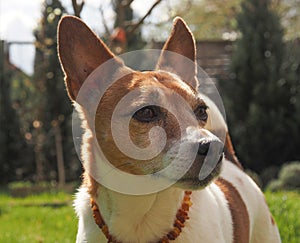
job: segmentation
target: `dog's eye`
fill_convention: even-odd
[[[207,110],[208,107],[204,105],[200,105],[202,106],[197,107],[195,111],[194,110],[195,115],[197,118],[198,119],[202,121],[207,121],[208,117]]]
[[[134,113],[133,118],[141,122],[151,122],[157,119],[159,116],[160,111],[158,106],[148,106],[144,107]]]

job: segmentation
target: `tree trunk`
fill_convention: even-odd
[[[35,155],[36,171],[36,176],[35,181],[40,182],[45,180],[44,167],[46,160],[45,155],[43,149],[44,142],[46,137],[41,127],[41,123],[35,120],[34,125],[36,129],[35,132],[35,142],[34,151]]]
[[[77,3],[77,0],[72,0],[72,5],[74,13],[75,16],[80,18],[80,15],[82,10],[85,3],[84,0],[78,2],[80,3]]]
[[[60,123],[56,120],[57,121],[53,121],[52,124],[54,131],[55,140],[56,152],[57,161],[58,175],[58,184],[59,188],[63,188],[65,185],[66,180],[65,177],[65,168],[63,154],[63,148],[61,131],[60,127]]]

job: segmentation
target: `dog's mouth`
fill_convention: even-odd
[[[196,130],[193,134],[177,146],[174,146],[174,152],[171,148],[165,158],[171,158],[171,164],[169,172],[165,174],[166,178],[175,182],[175,186],[188,190],[195,190],[203,188],[215,179],[219,174],[221,170],[223,157],[223,150],[224,144],[214,135],[207,132],[209,136],[204,136]]]
[[[203,177],[200,178],[200,174],[202,169],[203,169],[203,164],[202,166],[201,162],[199,167],[199,158],[197,158],[189,170],[177,181],[175,185],[181,188],[191,190],[196,190],[201,189],[205,187],[213,181],[220,173],[222,166],[223,154],[221,154],[216,164],[211,170],[208,174]]]

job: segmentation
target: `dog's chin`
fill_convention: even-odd
[[[185,190],[197,190],[202,189],[209,185],[215,178],[217,178],[221,171],[222,165],[222,161],[223,157],[221,156],[217,164],[210,174],[209,174],[203,179],[199,179],[199,175],[192,176],[188,175],[183,176],[182,178],[175,183],[175,186]]]

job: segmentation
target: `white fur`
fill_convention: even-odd
[[[98,191],[96,200],[105,221],[109,228],[111,234],[123,240],[122,242],[138,243],[155,242],[171,230],[175,217],[177,211],[181,204],[184,192],[184,190],[175,187],[171,187],[163,191],[149,195],[139,196],[131,196],[118,193],[100,186]],[[192,193],[191,200],[193,204],[190,210],[189,215],[190,219],[186,222],[182,232],[176,240],[171,242],[178,243],[190,243],[199,242],[212,243],[233,242],[233,224],[229,207],[224,194],[217,185],[213,182],[205,188]],[[240,194],[247,208],[250,224],[250,243],[275,243],[280,242],[280,237],[276,225],[272,225],[269,210],[264,200],[263,194],[254,182],[243,172],[235,165],[224,159],[222,171],[220,176],[233,184]],[[90,204],[90,196],[85,188],[81,188],[78,192],[74,203],[79,220],[77,239],[76,242],[103,243],[108,241],[94,221]],[[210,119],[206,128],[211,131],[227,131],[227,126],[224,119],[213,102],[207,97],[203,97],[209,108],[209,115]]]
[[[233,184],[239,192],[243,200],[246,205],[250,219],[250,232],[251,242],[255,243],[266,242],[280,242],[280,238],[277,226],[271,224],[271,216],[263,194],[259,188],[253,180],[248,176],[240,170],[237,170],[236,166],[232,163],[228,163],[223,170],[222,177]]]
[[[96,200],[104,219],[112,234],[119,237],[124,243],[129,242],[143,243],[148,242],[153,242],[164,235],[171,230],[175,215],[181,203],[184,191],[178,188],[172,187],[158,193],[142,196],[130,196],[111,191],[101,186],[98,190],[98,197]],[[191,200],[193,204],[189,213],[190,218],[186,223],[180,236],[173,242],[182,243],[207,242],[205,243],[226,242],[233,242],[233,231],[232,222],[228,205],[224,195],[216,184],[212,183],[205,188],[192,193]],[[232,183],[238,190],[247,207],[250,220],[250,242],[256,242],[273,243],[280,242],[280,239],[277,227],[271,224],[270,214],[261,191],[251,179],[243,172],[230,162],[223,160],[223,168],[220,176]],[[79,226],[77,238],[77,242],[107,242],[101,231],[95,223],[92,214],[90,206],[90,197],[85,188],[81,188],[77,194],[75,204],[76,211],[79,218]]]
[[[222,131],[224,132],[223,136],[228,130],[228,128],[226,122],[219,109],[213,101],[207,96],[203,94],[200,94],[200,98],[202,98],[208,107],[207,114],[208,112],[208,118],[205,128],[210,131]]]

